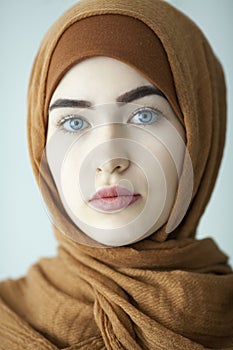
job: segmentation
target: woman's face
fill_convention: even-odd
[[[105,57],[93,57],[80,62],[67,72],[58,85],[50,101],[48,130],[46,151],[48,162],[64,207],[72,220],[81,230],[96,241],[108,246],[121,246],[136,242],[148,236],[166,223],[174,203],[179,177],[181,172],[185,148],[185,131],[168,102],[155,87],[144,76],[128,65],[116,59]]]

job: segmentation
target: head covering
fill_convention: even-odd
[[[61,17],[50,30],[43,41],[33,66],[28,93],[28,136],[30,157],[36,178],[39,184],[42,155],[46,141],[47,120],[46,105],[56,84],[67,69],[54,60],[62,38],[73,25],[78,27],[88,18],[105,23],[111,14],[118,21],[139,21],[147,33],[152,31],[161,53],[166,52],[166,59],[163,63],[170,78],[153,77],[153,64],[147,70],[138,66],[140,61],[121,56],[114,56],[134,66],[158,85],[182,120],[186,130],[187,146],[193,165],[194,183],[191,203],[185,216],[180,215],[188,188],[189,169],[185,162],[178,189],[175,204],[169,219],[177,228],[171,232],[163,227],[144,240],[126,247],[110,248],[93,248],[81,245],[64,235],[55,227],[55,232],[60,244],[57,257],[50,259],[42,259],[30,269],[27,276],[16,281],[8,280],[0,284],[1,309],[0,326],[0,337],[3,348],[12,350],[24,348],[28,343],[44,349],[192,349],[233,349],[233,276],[231,268],[227,264],[227,258],[210,238],[199,241],[194,238],[199,220],[208,202],[215,183],[223,151],[225,136],[225,87],[222,68],[204,36],[192,21],[164,1],[154,0],[84,0],[74,6]],[[69,221],[61,206],[51,177],[45,165],[41,178],[46,187],[45,198],[54,219],[61,223],[64,230],[77,230]],[[127,50],[135,44],[133,39],[128,43]]]
[[[101,15],[88,17],[75,22],[67,28],[59,39],[52,54],[47,75],[45,111],[45,118],[47,118],[48,110],[48,106],[52,95],[58,83],[67,71],[77,63],[86,58],[96,56],[106,56],[118,59],[130,65],[142,74],[155,85],[156,85],[169,101],[182,123],[183,121],[182,114],[179,108],[173,80],[172,74],[166,53],[159,39],[151,29],[142,22],[132,17],[113,14]]]

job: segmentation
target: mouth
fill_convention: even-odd
[[[104,211],[108,211],[117,210],[125,208],[129,206],[139,199],[142,196],[139,194],[135,194],[125,188],[120,186],[114,185],[115,186],[111,186],[103,188],[96,192],[92,198],[88,201],[92,206],[98,209],[100,209]]]

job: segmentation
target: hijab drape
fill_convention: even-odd
[[[48,75],[52,55],[61,36],[74,23],[87,17],[108,14],[133,17],[148,26],[161,41],[171,69],[177,101],[186,131],[187,147],[193,164],[194,180],[192,199],[183,220],[180,215],[187,191],[189,173],[185,163],[179,184],[176,200],[168,222],[177,228],[170,233],[166,225],[142,241],[125,247],[111,248],[95,248],[80,244],[60,232],[57,225],[53,228],[59,242],[58,255],[53,258],[42,258],[30,268],[27,275],[17,280],[7,280],[0,283],[0,348],[6,350],[33,349],[106,349],[111,350],[128,349],[233,349],[233,273],[227,262],[227,258],[210,237],[199,241],[195,239],[196,228],[208,202],[215,183],[224,147],[226,120],[226,102],[224,78],[221,66],[204,36],[192,21],[162,0],[84,0],[74,6],[59,19],[45,37],[35,60],[29,85],[28,100],[28,142],[32,166],[39,185],[43,184],[43,195],[55,221],[61,224],[64,230],[70,230],[75,233],[78,229],[70,223],[62,208],[46,163],[41,162],[46,142],[47,118],[45,110]]]

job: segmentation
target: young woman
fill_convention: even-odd
[[[213,189],[222,155],[225,133],[225,85],[221,67],[202,33],[188,18],[161,0],[123,1],[86,0],[80,2],[63,15],[46,36],[37,55],[31,75],[28,98],[28,137],[32,166],[49,211],[59,245],[58,255],[51,259],[42,259],[32,267],[23,279],[3,281],[0,285],[0,336],[2,349],[24,349],[32,347],[43,349],[231,349],[233,345],[233,276],[226,257],[219,249],[212,239],[196,240],[195,234],[198,223]]]

